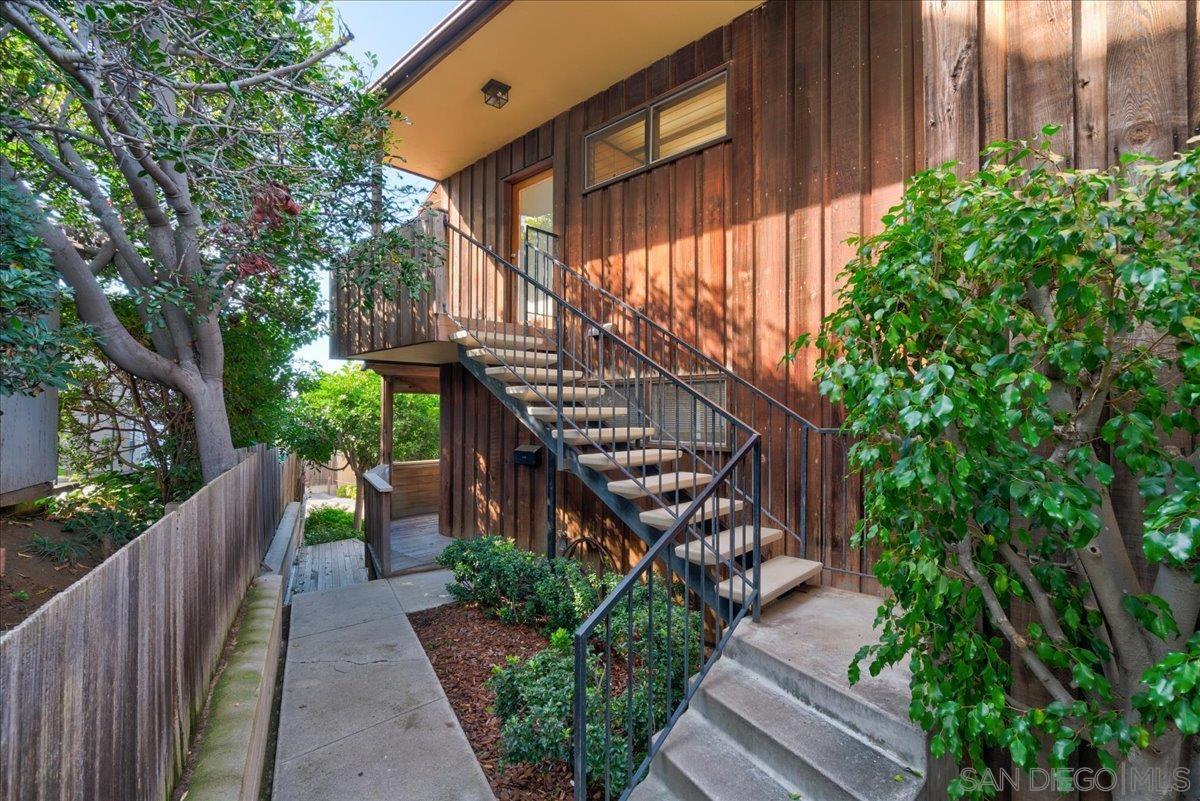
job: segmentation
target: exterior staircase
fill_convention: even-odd
[[[460,363],[539,439],[548,452],[551,468],[572,472],[647,545],[647,553],[575,633],[574,769],[576,801],[602,790],[604,797],[646,799],[827,799],[839,801],[897,801],[925,798],[925,740],[907,720],[907,682],[895,676],[850,689],[844,675],[856,649],[870,638],[877,600],[859,594],[800,587],[822,576],[822,563],[784,553],[789,540],[807,554],[808,452],[836,432],[819,429],[543,252],[525,252],[544,261],[538,269],[520,270],[447,221],[447,247],[467,251],[484,270],[459,281],[453,304]],[[775,434],[775,446],[800,450],[799,514],[763,501],[763,437]],[[694,387],[685,376],[715,374],[757,409],[766,409],[763,435]],[[664,642],[635,636],[634,603],[647,603],[653,616],[655,584],[668,609],[682,605],[682,630]],[[635,723],[631,706],[616,720],[612,667],[617,645],[626,649],[622,685],[649,687],[649,698],[667,699],[665,716],[650,703],[647,720]],[[607,755],[613,738],[621,739],[615,759],[590,772],[585,755],[601,745]],[[595,698],[591,669],[601,658],[605,688]],[[590,724],[594,710],[602,713],[603,736],[589,734]],[[512,308],[513,297],[539,299],[523,310]]]

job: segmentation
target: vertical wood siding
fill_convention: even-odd
[[[870,228],[899,196],[904,178],[922,158],[918,149],[916,97],[917,6],[900,2],[864,2],[769,2],[570,109],[443,182],[451,220],[502,253],[512,253],[507,208],[512,178],[544,164],[555,169],[555,222],[564,261],[809,418],[820,424],[835,422],[832,408],[820,401],[811,383],[812,353],[790,366],[779,363],[790,341],[801,332],[813,332],[831,306],[838,273],[852,251],[843,242],[847,236]],[[582,133],[722,65],[730,69],[730,139],[592,192],[583,192]],[[447,506],[460,511],[450,533],[471,536],[470,520],[492,525],[511,516],[519,542],[534,532],[534,548],[542,547],[544,509],[525,503],[524,482],[541,488],[544,476],[512,465],[512,447],[530,436],[511,425],[497,426],[492,416],[503,409],[467,378],[455,379],[442,404],[467,403],[445,417],[451,446],[475,455],[454,459]],[[621,525],[578,481],[562,481],[562,519],[613,546],[623,561],[638,548],[622,547]],[[864,570],[863,556],[848,549],[848,528],[826,556],[853,570]],[[479,483],[480,465],[493,469],[500,458],[501,476],[515,476],[516,493],[496,495],[491,476]],[[781,449],[774,480],[764,488],[782,500],[799,493],[787,483]],[[843,473],[844,453],[828,450],[823,455],[831,486]],[[451,253],[450,275],[474,274],[477,264],[462,266]],[[853,589],[872,589],[857,578],[826,578]],[[502,448],[484,435],[500,429]],[[749,424],[768,425],[765,414]]]
[[[195,722],[206,700],[210,682],[230,626],[287,503],[294,500],[299,471],[294,457],[281,463],[274,449],[256,448],[243,459],[0,639],[0,797],[14,801],[29,799],[158,801],[167,797],[181,773]]]
[[[821,318],[833,309],[839,274],[853,252],[847,237],[875,231],[914,170],[955,159],[974,166],[981,146],[1000,136],[1032,135],[1049,121],[1063,125],[1057,145],[1080,166],[1104,166],[1128,149],[1167,155],[1200,130],[1200,74],[1196,0],[1053,0],[801,1],[772,0],[584,101],[443,182],[450,219],[502,253],[512,253],[508,223],[509,180],[543,164],[555,168],[555,223],[565,261],[819,425],[836,424],[836,411],[820,398],[810,379],[816,355],[810,348],[788,366],[778,361],[795,335],[816,330]],[[589,193],[582,190],[584,132],[721,65],[730,69],[730,139]],[[512,468],[510,447],[527,435],[502,413],[501,448],[483,440],[500,405],[465,388],[470,405],[447,413],[447,435],[480,456],[472,461],[459,458],[448,482],[454,503],[467,503],[482,464],[494,469],[496,457],[518,491],[483,487],[470,518],[490,521],[513,516],[520,531],[540,530],[542,509],[524,502],[524,482],[540,487],[543,477]],[[591,533],[613,538],[616,524],[577,482],[565,482],[563,507]],[[832,487],[825,503],[853,508],[858,486],[842,482],[845,453],[813,451],[809,460]],[[848,526],[832,539],[821,558],[863,570],[870,559],[848,547]],[[872,581],[827,575],[827,582],[872,592]],[[777,480],[768,491],[798,497],[798,488]],[[451,253],[451,280],[462,268]]]

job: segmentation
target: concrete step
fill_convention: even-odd
[[[469,348],[478,348],[484,346],[495,348],[507,348],[523,350],[556,350],[555,344],[539,336],[499,332],[472,332],[464,330],[460,330],[449,337],[451,341]]]
[[[661,779],[651,773],[644,778],[634,789],[629,797],[629,801],[679,801],[678,797],[674,795]]]
[[[760,571],[761,585],[761,599],[764,606],[788,591],[811,579],[819,577],[822,567],[821,563],[792,556],[777,556],[761,563]],[[741,576],[734,576],[718,584],[717,591],[722,597],[730,598],[736,603],[743,603],[744,591],[748,593],[751,589]]]
[[[678,721],[651,764],[651,771],[671,793],[682,801],[789,801],[795,788],[786,787],[755,764],[736,742],[728,739],[706,719],[697,714],[685,713]]]
[[[871,677],[864,666],[859,684],[850,686],[846,671],[859,647],[878,640],[872,626],[879,598],[823,586],[799,591],[763,610],[761,623],[746,621],[737,627],[721,660],[733,660],[772,682],[778,688],[871,743],[900,764],[926,773],[925,735],[907,716],[910,699],[908,669],[901,667],[891,668]],[[763,562],[763,572],[780,557]]]
[[[682,456],[682,451],[663,448],[652,448],[626,451],[614,453],[594,453],[582,454],[576,457],[580,465],[596,470],[604,470],[615,469],[619,466],[624,467],[637,467],[660,464],[677,460]]]
[[[530,367],[543,367],[555,364],[557,360],[557,353],[532,350],[502,349],[489,350],[485,347],[467,350],[467,357],[484,364],[491,365],[508,365]]]
[[[524,401],[534,403],[544,403],[546,399],[554,403],[558,398],[559,393],[557,385],[556,371],[549,371],[555,383],[552,385],[516,386],[505,388],[508,394]],[[573,386],[563,386],[561,402],[584,402],[601,398],[608,394],[606,389],[595,387]]]
[[[630,442],[649,438],[655,434],[656,429],[652,427],[622,426],[609,427],[590,427],[583,430],[563,430],[563,440],[566,444],[576,446],[584,446],[592,444],[608,444]],[[557,438],[557,430],[553,434]]]
[[[557,384],[558,376],[558,370],[554,368],[522,367],[497,366],[485,368],[485,374],[490,377],[510,383],[521,382],[542,382],[553,381]],[[575,381],[585,376],[582,371],[563,369],[562,376],[564,381]]]
[[[642,521],[650,526],[664,531],[670,528],[675,522],[687,509],[691,502],[687,501],[662,508],[642,512],[639,516]],[[697,522],[739,511],[746,505],[742,500],[734,501],[728,498],[710,498],[703,503],[701,508],[697,510],[692,519]]]
[[[636,499],[670,492],[685,491],[695,493],[704,488],[712,479],[712,474],[689,472],[675,472],[645,477],[640,479],[628,479],[610,482],[607,488],[614,494],[629,499]]]
[[[801,798],[828,801],[911,801],[919,795],[923,781],[879,750],[779,689],[772,683],[732,660],[720,659],[705,678],[691,706],[780,779],[799,792]]]
[[[626,406],[604,405],[581,405],[560,407],[544,406],[528,407],[527,414],[531,417],[538,420],[553,423],[557,421],[560,411],[563,417],[577,422],[593,422],[609,420],[626,415],[630,412]]]
[[[695,564],[712,565],[727,562],[731,557],[735,557],[753,549],[753,525],[740,525],[703,538],[703,543],[693,540],[676,547],[675,552],[677,556]],[[782,529],[760,527],[760,546],[764,547],[781,539],[785,533]]]

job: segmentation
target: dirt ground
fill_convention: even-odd
[[[500,767],[499,719],[488,711],[495,697],[486,686],[493,665],[502,664],[509,655],[525,658],[546,647],[547,639],[537,632],[522,626],[506,624],[486,616],[480,610],[459,604],[433,608],[410,615],[410,620],[473,748],[498,801],[568,801],[572,797],[571,772],[567,765],[539,766],[521,763]]]
[[[63,532],[59,523],[35,517],[0,515],[0,545],[4,550],[4,571],[0,578],[0,630],[13,628],[55,595],[71,585],[100,562],[100,554],[90,550],[77,562],[60,565],[24,552],[23,547],[36,535],[41,535],[56,543],[73,535]]]

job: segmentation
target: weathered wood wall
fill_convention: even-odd
[[[197,715],[201,711],[228,630],[286,504],[295,499],[299,471],[294,457],[281,461],[275,449],[250,449],[238,465],[224,473],[0,639],[0,797],[7,801],[121,799],[156,801],[167,797],[181,772]]]
[[[899,197],[905,177],[921,162],[916,68],[918,5],[888,2],[770,2],[655,63],[549,121],[443,182],[450,219],[502,254],[512,251],[508,221],[512,181],[543,165],[555,168],[554,225],[565,261],[757,385],[815,422],[831,422],[831,409],[820,401],[811,383],[812,354],[789,366],[779,362],[789,343],[800,332],[811,331],[832,307],[836,275],[852,251],[842,241],[852,233],[874,228],[883,211]],[[729,140],[600,189],[583,192],[582,133],[723,64],[730,69],[731,136]],[[590,493],[567,481],[564,512],[603,534],[606,517],[589,509]],[[847,569],[865,570],[863,556],[847,547],[849,528],[844,526],[835,550]],[[460,272],[480,269],[451,251],[448,284],[452,289]],[[473,438],[449,419],[448,438]],[[470,487],[470,475],[447,477],[453,488]],[[851,577],[842,584],[858,590],[866,585]],[[518,494],[516,519],[526,517]],[[786,494],[782,480],[770,491]],[[476,465],[460,459],[469,472]]]
[[[394,462],[391,466],[389,474],[389,482],[393,488],[391,501],[392,519],[439,511],[441,502],[440,459],[403,462]]]

